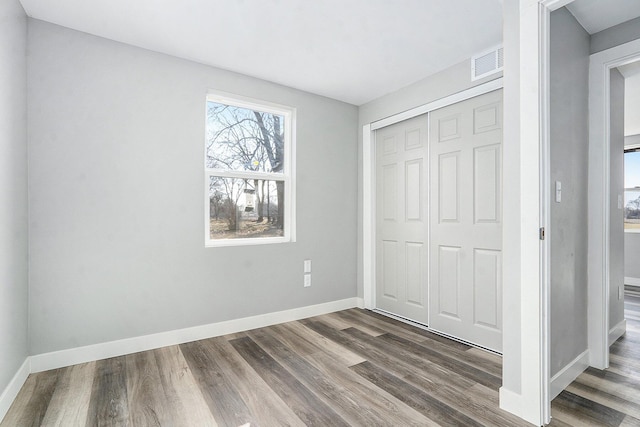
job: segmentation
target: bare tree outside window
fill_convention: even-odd
[[[208,175],[209,236],[211,240],[266,237],[280,237],[284,235],[285,219],[285,187],[286,183],[285,166],[285,115],[207,100],[207,124],[205,168]]]

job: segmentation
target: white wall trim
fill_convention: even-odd
[[[550,397],[552,401],[557,396],[579,376],[589,365],[589,351],[586,350],[569,363],[555,375],[551,378],[550,385]]]
[[[363,128],[363,215],[363,296],[365,308],[370,309],[375,308],[375,295],[374,291],[375,277],[375,202],[374,194],[376,186],[375,181],[375,154],[374,150],[375,140],[375,135],[371,128],[371,124],[365,124]]]
[[[640,286],[640,278],[629,277],[625,277],[624,279],[624,283],[625,285],[636,286]]]
[[[551,134],[550,130],[551,78],[550,58],[551,54],[550,42],[551,38],[551,12],[549,1],[540,8],[540,75],[540,227],[544,227],[546,236],[550,234],[551,202]],[[551,253],[550,238],[546,237],[540,243],[540,327],[541,331],[540,354],[541,383],[541,417],[544,424],[551,419],[552,382],[550,371],[551,352],[550,347],[551,313]],[[559,2],[553,2],[552,7],[558,6]]]
[[[589,198],[588,212],[589,216],[588,257],[589,345],[591,366],[604,370],[609,364],[609,349],[607,344],[609,337],[609,275],[610,213],[609,209],[610,191],[610,133],[609,112],[610,70],[615,67],[629,63],[640,58],[640,39],[590,55],[589,84],[589,172],[588,182]]]
[[[354,297],[341,300],[237,319],[165,332],[58,351],[30,356],[30,372],[39,372],[107,358],[179,344],[258,328],[320,315],[364,305],[362,299]]]
[[[503,387],[500,387],[499,392],[499,400],[500,408],[506,411],[517,415],[522,413],[522,402],[523,398],[521,394],[516,393]]]
[[[516,331],[511,331],[512,336],[504,336],[504,363],[516,367],[520,376],[519,387],[508,390],[502,388],[500,394],[500,407],[513,413],[535,425],[544,425],[550,421],[549,376],[549,294],[544,243],[539,240],[539,228],[545,225],[545,166],[548,104],[549,25],[550,9],[554,2],[534,0],[519,0],[517,8],[517,40],[505,40],[505,46],[513,43],[519,46],[517,59],[510,70],[518,73],[519,79],[514,78],[514,84],[508,87],[514,100],[518,98],[517,111],[509,114],[505,120],[518,120],[518,137],[512,142],[519,147],[512,152],[509,159],[505,154],[504,164],[518,165],[509,175],[505,174],[505,182],[511,178],[519,178],[517,190],[511,193],[511,200],[504,199],[504,207],[513,212],[519,212],[519,218],[504,216],[504,226],[508,225],[512,235],[503,237],[516,239],[519,243],[519,253],[510,254],[505,251],[505,274],[517,275],[519,282],[514,283],[519,292],[515,292],[518,296],[516,312],[510,312],[508,305],[503,308],[505,322],[516,318],[520,321],[517,333],[520,345],[517,351],[509,352],[509,338],[514,339]],[[515,271],[509,270],[510,263],[518,266]],[[508,52],[505,48],[505,61]]]
[[[608,345],[610,346],[626,333],[626,319],[624,319],[608,331]]]
[[[0,423],[2,421],[26,380],[31,371],[30,358],[27,357],[10,382],[0,395]]]
[[[570,3],[574,1],[575,0],[541,0],[540,3],[551,12],[565,6]]]

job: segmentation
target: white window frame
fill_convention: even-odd
[[[203,166],[204,164],[204,212],[205,234],[205,247],[220,247],[269,244],[295,242],[295,223],[296,204],[295,195],[295,153],[296,108],[219,91],[211,91],[207,93],[205,104],[205,129],[206,131],[207,109],[206,105],[209,101],[262,112],[276,114],[284,117],[284,164],[283,171],[275,173],[248,171],[235,171],[207,168],[206,162],[207,150],[207,135],[205,131]],[[284,198],[285,202],[284,215],[283,236],[275,237],[266,237],[215,239],[210,239],[210,215],[209,186],[211,176],[227,178],[256,179],[284,182]]]

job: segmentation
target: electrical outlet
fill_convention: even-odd
[[[310,287],[311,285],[311,274],[304,274],[304,287]]]
[[[311,260],[309,259],[305,260],[304,261],[304,273],[311,273]]]

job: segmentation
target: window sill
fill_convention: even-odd
[[[228,239],[208,240],[204,243],[206,248],[224,247],[243,246],[251,246],[272,244],[287,243],[294,242],[294,240],[288,237],[272,237],[268,238],[250,238],[248,239],[244,238]]]

